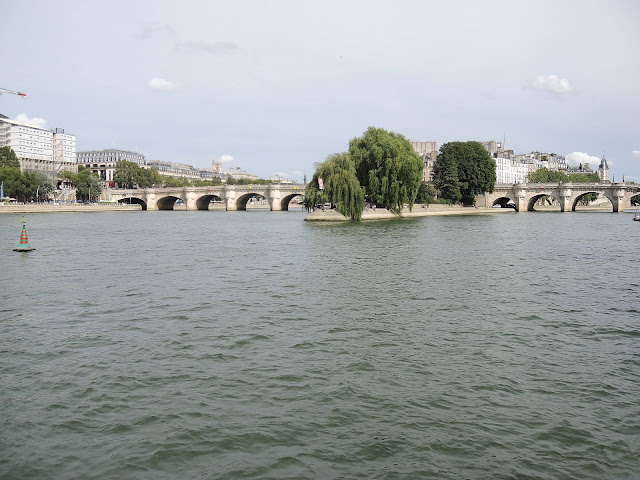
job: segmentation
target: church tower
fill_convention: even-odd
[[[597,172],[599,176],[600,180],[600,182],[609,182],[609,169],[608,164],[605,157],[603,156],[599,167]]]

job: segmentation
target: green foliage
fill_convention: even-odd
[[[434,183],[442,196],[456,203],[460,200],[469,205],[474,204],[476,195],[486,192],[492,192],[494,188],[496,179],[496,167],[495,160],[491,158],[487,151],[480,142],[469,141],[467,142],[450,142],[441,146],[440,152],[434,165]]]
[[[568,182],[579,183],[599,183],[600,179],[597,173],[579,173],[567,174],[563,172],[549,169],[544,167],[528,174],[527,181],[530,183],[564,183]]]
[[[79,166],[77,174],[69,171],[60,172],[59,176],[71,183],[76,190],[76,199],[79,200],[92,202],[97,201],[102,191],[102,183],[98,174],[93,172],[89,169]]]
[[[213,177],[213,178],[205,180],[198,179],[194,180],[192,180],[192,185],[197,187],[206,186],[213,186],[220,185],[222,184],[222,180],[218,177]]]
[[[416,203],[421,204],[425,204],[434,203],[436,195],[437,195],[437,191],[433,184],[424,182],[420,186],[416,198]]]
[[[552,170],[545,167],[538,169],[535,171],[528,174],[527,179],[528,183],[559,183],[567,181],[567,176],[563,172]]]
[[[15,198],[20,201],[25,201],[28,194],[28,185],[20,171],[19,167],[7,166],[2,166],[0,169],[0,182],[3,182],[4,196]]]
[[[22,202],[34,201],[40,199],[45,199],[48,194],[55,188],[51,178],[42,172],[37,171],[21,173],[19,166],[0,166],[0,182],[3,182],[4,193],[5,197],[11,197]],[[10,160],[8,163],[14,165]]]
[[[631,205],[635,206],[640,205],[640,194],[633,196],[630,201],[631,201]]]
[[[320,204],[331,203],[336,205],[338,212],[354,220],[360,220],[364,207],[364,193],[356,175],[355,167],[348,153],[342,153],[332,154],[323,162],[315,165],[316,170],[312,179],[308,184],[305,193],[304,204],[308,211]],[[324,189],[320,191],[318,178],[322,178],[324,183]]]
[[[586,206],[591,202],[595,201],[599,198],[599,194],[595,192],[591,192],[584,195],[580,198],[580,204]]]
[[[443,153],[439,154],[434,166],[434,186],[438,189],[441,198],[446,199],[453,203],[457,203],[461,200],[462,196],[460,189],[460,183],[458,175],[457,163],[454,156],[448,150]]]
[[[184,187],[190,185],[190,181],[184,177],[180,177],[162,176],[162,185],[165,187]]]
[[[401,210],[404,204],[408,204],[412,208],[421,182],[424,165],[422,159],[414,150],[409,141],[402,135],[379,128],[369,127],[362,137],[351,139],[349,147],[349,156],[354,165],[357,178],[364,190],[367,201],[385,206],[397,211]]]
[[[20,166],[19,161],[15,153],[11,148],[7,146],[2,146],[4,147],[0,147],[0,167],[10,167],[19,168]]]
[[[39,201],[45,200],[49,194],[55,190],[56,186],[54,179],[43,172],[39,171],[34,172],[34,179],[38,186],[36,189],[37,194],[35,198]]]
[[[157,168],[145,168],[147,169],[140,168],[137,179],[137,183],[140,188],[149,188],[155,185],[159,185],[162,181],[162,177],[159,173]]]
[[[142,168],[137,163],[125,160],[117,162],[114,177],[115,183],[121,188],[133,189],[140,178]]]
[[[569,182],[578,183],[600,183],[600,178],[597,173],[574,173],[567,176]]]
[[[250,179],[244,178],[236,179],[232,177],[229,177],[226,182],[227,185],[243,185],[256,184],[267,185],[271,183],[271,181],[266,179]]]

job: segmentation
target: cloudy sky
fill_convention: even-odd
[[[298,180],[313,173],[313,165],[332,153],[346,150],[350,139],[360,135],[370,126],[383,127],[417,141],[502,140],[518,154],[538,150],[567,155],[574,163],[607,157],[614,178],[640,181],[640,4],[637,0],[435,1],[402,0],[242,1],[111,1],[107,2],[0,0],[2,14],[0,87],[27,92],[26,99],[11,95],[0,96],[0,112],[11,118],[32,119],[48,127],[61,127],[76,137],[78,151],[114,147],[144,153],[148,159],[186,163],[203,168],[218,159],[266,178],[276,174]]]

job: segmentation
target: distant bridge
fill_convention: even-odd
[[[102,198],[120,203],[140,204],[143,210],[173,210],[175,205],[178,200],[182,201],[188,211],[197,210],[208,210],[212,200],[223,202],[227,211],[246,210],[250,198],[261,197],[267,201],[271,211],[279,211],[288,210],[289,203],[295,196],[304,196],[306,185],[302,184],[279,184],[273,183],[265,185],[235,185],[192,187],[180,187],[133,189],[109,189],[103,191]]]
[[[634,196],[640,194],[640,186],[635,184],[617,183],[592,183],[588,184],[578,183],[532,183],[528,184],[509,184],[495,185],[494,192],[481,194],[476,197],[476,205],[480,207],[492,207],[498,205],[505,207],[510,204],[518,211],[534,211],[534,204],[544,196],[549,197],[557,201],[562,212],[575,211],[581,198],[590,193],[597,193],[607,198],[612,204],[613,212],[623,212],[625,207],[630,205],[630,199]]]

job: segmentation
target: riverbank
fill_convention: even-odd
[[[361,218],[362,221],[395,219],[431,216],[452,215],[476,215],[513,213],[516,210],[509,208],[464,207],[454,205],[431,204],[427,205],[414,205],[412,212],[407,207],[401,212],[397,214],[389,210],[382,208],[371,209],[367,207],[364,211]],[[350,221],[347,217],[339,213],[334,209],[318,209],[308,214],[304,221]]]
[[[112,211],[141,211],[141,205],[131,204],[119,204],[115,205],[111,204],[97,204],[93,205],[75,204],[61,204],[57,205],[51,204],[23,204],[21,205],[0,205],[0,214],[50,213],[59,212],[89,212]]]

